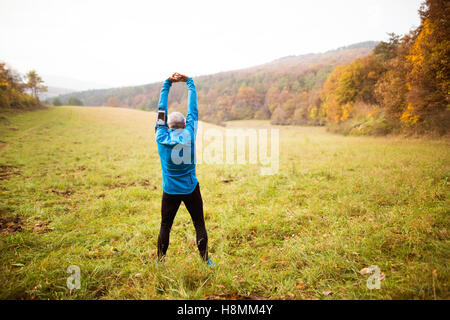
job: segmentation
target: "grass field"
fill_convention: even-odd
[[[0,118],[0,298],[5,299],[381,299],[449,299],[449,220],[450,144],[448,140],[357,137],[347,137],[329,134],[322,128],[288,127],[280,128],[280,172],[274,176],[260,176],[258,166],[198,164],[197,171],[204,202],[211,258],[218,264],[214,269],[202,264],[196,249],[194,228],[183,205],[174,223],[165,267],[155,267],[156,243],[160,224],[161,172],[154,136],[154,114],[141,111],[107,108],[60,107],[26,113],[2,114]],[[360,270],[376,264],[385,276],[380,289],[369,290],[365,284],[369,276],[361,274]],[[72,264],[81,268],[81,289],[72,291],[66,288],[67,268]],[[252,127],[269,126],[266,122],[250,121],[230,123],[235,127]]]

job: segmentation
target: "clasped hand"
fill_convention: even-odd
[[[177,72],[174,72],[169,78],[169,79],[172,83],[177,82],[186,82],[189,77],[185,75],[181,74]]]

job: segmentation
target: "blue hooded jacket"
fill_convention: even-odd
[[[160,157],[162,172],[162,182],[163,191],[168,194],[189,194],[193,192],[198,183],[196,176],[195,155],[195,143],[198,121],[198,116],[197,99],[195,86],[192,78],[188,78],[186,82],[188,89],[188,106],[186,120],[186,125],[184,129],[169,129],[166,125],[155,125],[155,135],[158,147],[158,152]],[[158,110],[164,110],[168,114],[167,108],[168,96],[172,83],[168,78],[164,83],[161,90]]]

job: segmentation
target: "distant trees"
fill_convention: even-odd
[[[4,63],[0,61],[0,108],[3,109],[11,108],[12,109],[29,109],[38,108],[43,106],[35,95],[30,95],[26,92],[29,87],[27,83],[23,82],[22,76],[17,72],[9,67]]]
[[[262,105],[262,97],[255,90],[255,89],[246,85],[242,85],[237,94],[235,98],[235,102],[232,107],[230,112],[231,116],[231,119],[241,120],[244,119],[250,119],[254,118],[255,113]]]
[[[271,123],[277,125],[282,125],[287,123],[289,119],[288,116],[288,114],[284,111],[282,107],[277,107],[274,111],[271,118]]]
[[[67,105],[74,106],[82,106],[84,105],[82,101],[79,99],[75,97],[70,97],[67,102]]]
[[[52,104],[55,106],[62,106],[62,103],[60,99],[58,98],[54,98]]]
[[[122,105],[122,104],[119,98],[115,97],[110,97],[107,102],[107,105],[111,107],[121,107]]]

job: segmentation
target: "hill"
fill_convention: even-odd
[[[294,111],[299,105],[309,105],[314,102],[315,92],[325,81],[336,65],[352,62],[355,58],[368,55],[378,42],[370,41],[340,48],[323,53],[314,53],[296,56],[288,56],[265,64],[244,69],[202,76],[195,78],[198,91],[200,113],[201,119],[216,123],[229,120],[252,119],[270,119],[278,104],[287,102],[291,97]],[[145,110],[156,110],[161,82],[139,86],[83,91],[59,96],[64,104],[71,97],[79,98],[86,105],[100,106],[101,105],[120,106]],[[169,100],[169,110],[176,110],[181,111],[185,109],[187,94],[185,88],[177,83],[173,87]]]
[[[40,99],[43,100],[49,99],[55,97],[66,94],[69,94],[75,91],[77,91],[76,90],[65,88],[49,86],[48,85],[47,92],[42,92],[39,96]]]
[[[324,53],[312,53],[301,55],[286,56],[268,63],[258,66],[246,69],[248,72],[265,72],[270,71],[275,72],[300,73],[312,66],[341,64],[349,61],[353,61],[355,58],[369,54],[378,43],[377,41],[368,41],[338,48],[338,49],[328,51]]]

